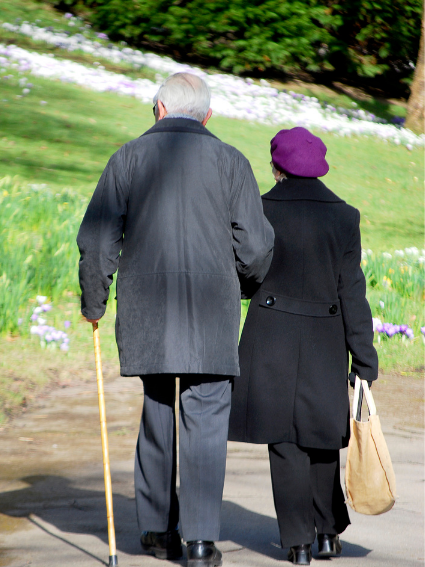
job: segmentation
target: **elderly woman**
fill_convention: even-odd
[[[340,482],[339,450],[347,445],[349,437],[348,355],[352,355],[351,371],[370,382],[377,378],[378,362],[374,347],[371,312],[365,296],[365,279],[360,266],[361,254],[359,211],[344,202],[319,180],[330,169],[325,159],[326,145],[303,127],[279,131],[271,142],[272,169],[277,185],[262,197],[265,214],[275,231],[275,247],[271,267],[261,287],[252,299],[239,346],[241,377],[235,379],[230,422],[230,440],[268,444],[274,500],[283,548],[289,548],[288,559],[297,565],[309,565],[312,557],[311,546],[317,536],[319,557],[329,557],[341,554],[341,544],[338,536],[350,523]]]

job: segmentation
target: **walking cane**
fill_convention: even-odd
[[[101,434],[104,473],[105,491],[107,514],[108,530],[109,552],[109,567],[113,567],[118,566],[118,559],[116,553],[116,546],[114,522],[111,479],[109,458],[108,437],[107,433],[106,416],[103,381],[99,332],[97,323],[93,323],[93,336],[96,368],[98,392],[99,407]]]

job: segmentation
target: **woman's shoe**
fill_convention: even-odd
[[[340,555],[342,551],[342,545],[339,539],[339,536],[334,534],[318,534],[317,538],[318,540],[318,557],[334,557]]]
[[[298,565],[309,565],[312,558],[311,544],[304,544],[291,547],[288,553],[288,560],[292,562],[293,564]]]

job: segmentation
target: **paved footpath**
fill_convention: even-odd
[[[99,432],[96,383],[73,381],[40,396],[32,407],[0,432],[0,567],[93,567],[107,564],[108,554],[102,461]],[[424,564],[424,473],[423,384],[421,380],[409,377],[383,376],[373,390],[397,477],[398,500],[393,510],[381,516],[369,517],[350,512],[352,524],[342,535],[343,556],[330,560],[313,560],[312,565],[326,564],[344,567],[412,567]],[[272,497],[267,450],[262,446],[229,443],[227,471],[223,502],[221,542],[219,546],[224,553],[224,566],[259,567],[289,564],[286,559],[287,550],[281,550]],[[141,553],[138,541],[133,490],[133,456],[143,398],[141,385],[138,378],[106,378],[106,393],[119,567],[162,567],[185,564],[184,560],[173,562],[161,561]]]

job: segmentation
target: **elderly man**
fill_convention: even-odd
[[[239,375],[238,342],[241,297],[249,297],[264,278],[271,262],[274,233],[263,213],[258,187],[247,159],[234,148],[223,143],[204,127],[211,115],[209,90],[205,82],[193,74],[178,73],[165,80],[154,99],[155,125],[139,138],[126,144],[112,156],[100,179],[84,218],[77,239],[80,250],[80,283],[82,291],[82,312],[89,322],[96,322],[104,315],[113,273],[118,269],[116,333],[122,376],[141,376],[144,388],[144,403],[135,460],[135,486],[137,514],[142,547],[159,558],[176,559],[182,556],[179,522],[187,548],[188,567],[214,567],[222,565],[221,553],[213,544],[219,537],[221,503],[224,478],[232,377]],[[176,495],[176,468],[175,377],[180,377],[180,495]]]

